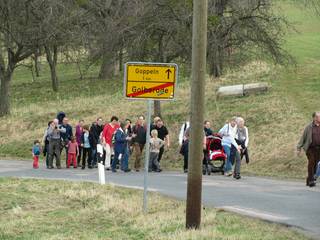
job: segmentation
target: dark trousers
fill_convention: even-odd
[[[318,161],[319,163],[320,153],[320,147],[310,147],[307,151],[306,156],[307,154],[308,162],[308,173],[307,182],[306,180],[307,185],[314,182],[314,177],[316,173],[317,167]]]
[[[93,166],[97,165],[97,149],[96,148],[92,148],[91,151],[91,158],[92,164]]]
[[[249,163],[249,153],[248,148],[245,148],[241,150],[241,154],[240,155],[242,161],[243,157],[245,157],[246,161],[246,163]]]
[[[87,160],[88,166],[91,166],[92,162],[91,161],[91,148],[83,148],[82,153],[83,153],[82,158],[82,168],[85,168],[86,164],[86,158]]]
[[[46,156],[46,166],[48,169],[49,165],[49,144],[45,144]]]
[[[79,150],[77,161],[77,165],[80,166],[81,159],[82,155],[82,151],[83,147],[81,147],[80,145],[78,146]]]
[[[149,161],[149,171],[155,170],[155,171],[160,169],[160,167],[159,163],[157,159],[158,159],[158,153],[154,152],[150,152]]]
[[[62,152],[65,148],[66,161],[66,165],[67,167],[68,157],[68,144],[69,140],[64,140],[60,143],[62,143],[62,145],[60,149],[60,158],[62,154]]]
[[[183,170],[184,168],[184,170],[188,170],[188,152],[187,152],[183,154],[184,162]]]
[[[232,145],[231,148],[230,158],[232,165],[235,165],[234,171],[234,175],[240,175],[241,163],[241,158],[240,154],[235,146]]]
[[[49,166],[52,167],[53,167],[53,158],[55,155],[56,159],[56,167],[61,167],[60,158],[60,139],[51,139],[49,142]]]
[[[204,157],[203,158],[203,164],[206,168],[207,170],[208,164],[208,156],[207,158],[208,151],[207,150],[203,150]]]
[[[159,164],[161,160],[164,152],[164,147],[163,145],[160,149],[158,157],[158,162]]]

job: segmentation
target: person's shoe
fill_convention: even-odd
[[[125,173],[130,172],[131,172],[131,169],[127,168],[129,169],[124,170],[124,172],[127,172]]]
[[[81,169],[84,170],[85,168],[85,166],[82,166]]]
[[[234,178],[238,180],[242,178],[241,177],[238,173],[237,175],[234,175]]]
[[[162,172],[162,169],[158,169],[154,171],[157,172],[159,173]]]
[[[74,166],[74,169],[78,168],[76,167],[78,166]]]
[[[118,171],[116,169],[112,169],[112,172],[115,173]]]
[[[48,169],[53,169],[54,167],[53,166],[49,166]]]
[[[226,171],[225,176],[229,177],[233,175],[233,173],[231,172],[227,172]]]
[[[309,185],[309,187],[315,187],[316,186],[315,182],[310,182]]]
[[[58,166],[57,169],[61,169],[61,166]]]
[[[184,169],[184,173],[188,173],[188,169]]]
[[[110,171],[110,168],[106,168],[106,171]]]
[[[96,164],[95,163],[94,168],[98,168],[98,165]]]
[[[134,171],[138,172],[141,170],[137,169]]]
[[[90,169],[94,168],[90,165],[90,166],[87,167]]]

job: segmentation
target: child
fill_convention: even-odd
[[[153,169],[156,172],[161,172],[162,170],[160,167],[158,160],[159,152],[160,152],[160,148],[163,147],[165,142],[159,138],[158,137],[158,131],[155,129],[151,131],[151,136],[152,136],[150,140],[150,152],[149,167],[149,171],[150,173]]]
[[[33,162],[33,167],[34,169],[38,169],[39,167],[39,157],[41,153],[41,149],[40,142],[39,140],[35,140],[34,143],[32,150]]]
[[[77,168],[77,154],[79,154],[79,149],[78,145],[74,136],[73,137],[72,135],[71,140],[68,144],[68,155],[67,168],[69,168],[72,161],[74,168]]]
[[[83,127],[83,132],[81,138],[81,147],[83,148],[82,165],[82,170],[85,169],[86,163],[86,159],[87,157],[88,168],[92,169],[91,152],[91,148],[92,142],[91,144],[92,138],[92,133],[89,132],[89,127],[90,126],[86,125],[84,126]]]

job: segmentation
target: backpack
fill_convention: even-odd
[[[40,156],[40,148],[39,147],[35,147],[34,150],[34,155],[38,156],[39,154]]]

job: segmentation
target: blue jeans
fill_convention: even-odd
[[[93,166],[97,165],[97,149],[92,148],[91,158],[92,160],[92,164]]]
[[[117,162],[118,164],[119,160],[121,165],[121,170],[125,171],[126,170],[128,169],[129,150],[127,147],[123,153],[122,153],[115,151],[114,159],[113,159],[111,167],[113,171],[114,170],[116,169]],[[119,158],[120,154],[122,155],[120,160]]]
[[[316,176],[316,177],[320,177],[320,160],[317,165]]]
[[[123,171],[128,170],[129,154],[129,148],[126,148],[126,149],[121,159],[121,170]]]
[[[224,150],[227,156],[227,158],[226,162],[224,166],[224,171],[227,172],[231,171],[232,170],[231,155],[231,147],[224,145],[223,146]]]

